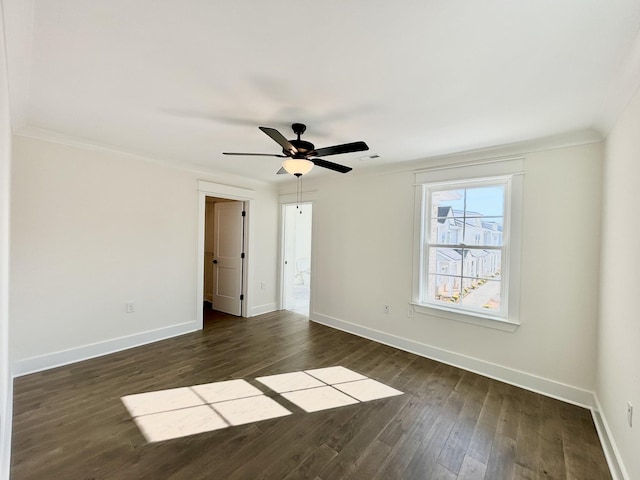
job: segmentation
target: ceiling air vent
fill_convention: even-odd
[[[357,160],[362,161],[367,161],[377,159],[381,157],[381,155],[376,153],[372,153],[374,154],[369,154],[364,156],[358,157]]]

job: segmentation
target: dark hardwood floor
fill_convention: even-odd
[[[310,322],[297,313],[277,312],[248,319],[210,313],[203,331],[16,379],[15,388],[11,480],[44,479],[225,479],[292,479],[333,480],[346,478],[377,479],[580,479],[611,479],[589,411],[465,371]],[[157,443],[147,443],[121,401],[125,395],[232,379],[244,379],[266,392],[266,388],[254,380],[259,376],[340,365],[403,391],[403,395],[308,414],[293,404],[286,405],[293,415]]]

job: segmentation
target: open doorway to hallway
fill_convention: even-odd
[[[283,250],[282,301],[283,309],[294,311],[307,316],[309,315],[311,286],[312,216],[312,203],[305,203],[300,205],[290,204],[283,205]]]
[[[244,281],[245,235],[245,213],[244,202],[207,196],[205,208],[204,239],[204,277],[203,294],[205,314],[208,309],[241,317],[244,297],[243,290]]]

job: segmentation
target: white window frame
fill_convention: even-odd
[[[519,325],[520,269],[522,217],[522,199],[524,158],[510,158],[492,160],[469,164],[461,164],[442,166],[415,172],[415,208],[414,231],[413,283],[412,302],[415,311],[422,314],[474,324],[507,331],[515,331]],[[497,313],[474,310],[455,305],[429,303],[421,300],[422,284],[426,277],[425,256],[427,252],[425,234],[429,230],[425,224],[429,219],[429,200],[425,192],[427,188],[436,189],[462,188],[476,185],[505,182],[505,203],[503,235],[501,285],[501,312]]]

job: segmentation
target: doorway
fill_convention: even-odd
[[[288,310],[308,316],[310,309],[311,287],[312,226],[312,216],[313,210],[311,203],[295,204],[283,204],[283,242],[282,249],[283,253],[282,280],[282,301],[283,309]]]
[[[244,296],[243,291],[244,280],[245,240],[245,209],[244,202],[230,199],[207,196],[205,202],[204,241],[204,271],[203,294],[205,313],[208,309],[242,317]]]

